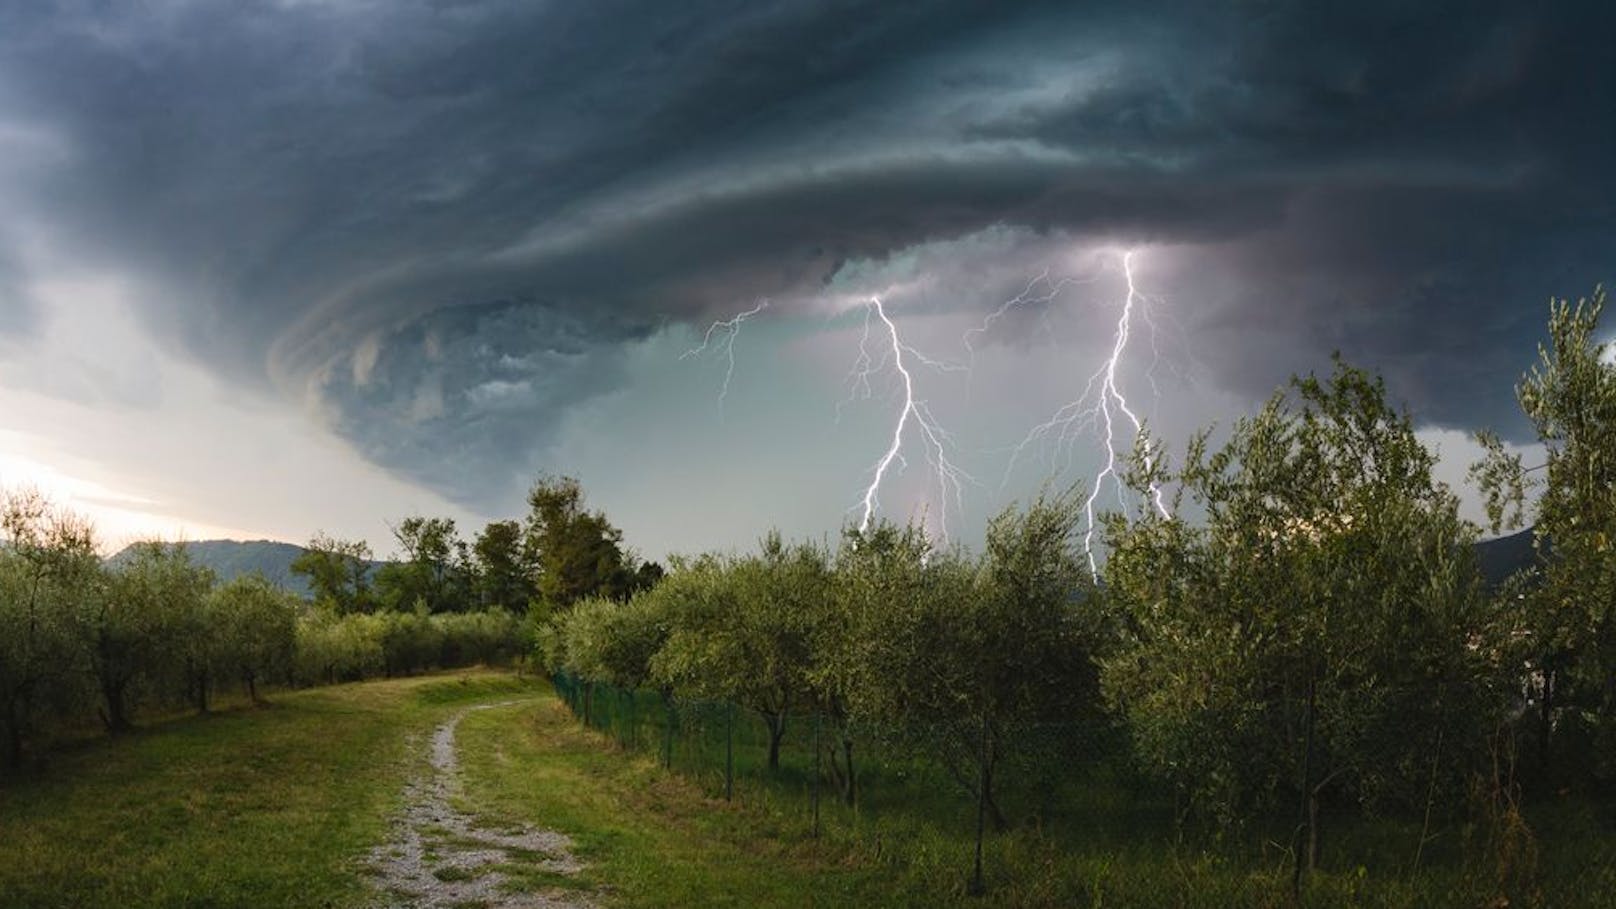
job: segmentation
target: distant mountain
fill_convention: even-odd
[[[194,562],[210,568],[222,583],[257,571],[267,579],[302,597],[309,598],[311,594],[306,578],[291,572],[291,563],[304,551],[304,547],[282,542],[264,540],[254,541],[213,540],[183,543]],[[1519,570],[1530,565],[1537,556],[1533,548],[1533,531],[1528,529],[1511,535],[1478,542],[1475,547],[1480,569],[1488,585],[1495,587]],[[115,566],[129,559],[131,546],[107,560]],[[385,562],[372,562],[372,571],[381,566]]]
[[[270,581],[301,597],[308,598],[311,594],[307,579],[292,572],[291,564],[305,549],[294,544],[265,540],[251,541],[212,540],[182,543],[193,562],[211,569],[222,583],[256,571]],[[108,559],[110,565],[116,566],[129,559],[132,547],[128,547]],[[382,563],[372,563],[372,570]]]
[[[1533,564],[1537,557],[1533,544],[1533,529],[1529,528],[1517,533],[1476,543],[1475,549],[1480,569],[1489,587],[1497,587],[1516,572]]]

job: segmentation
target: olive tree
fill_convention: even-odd
[[[1228,822],[1293,801],[1298,805],[1298,874],[1317,857],[1319,802],[1334,793],[1344,802],[1411,801],[1439,782],[1457,788],[1497,717],[1505,678],[1471,550],[1475,529],[1459,518],[1454,494],[1432,479],[1433,456],[1416,438],[1410,418],[1388,404],[1381,381],[1338,362],[1330,379],[1297,378],[1255,415],[1237,422],[1223,447],[1211,452],[1205,432],[1192,441],[1182,470],[1170,472],[1163,457],[1135,454],[1131,481],[1140,493],[1178,484],[1178,506],[1168,518],[1148,507],[1106,519],[1105,596],[1118,624],[1118,647],[1104,661],[1104,684],[1111,702],[1125,715],[1143,765],[1176,785],[1191,807]]]
[[[808,673],[809,689],[818,709],[830,722],[832,733],[827,746],[831,776],[844,802],[851,805],[857,798],[857,773],[855,765],[856,726],[859,719],[879,719],[884,703],[870,648],[878,642],[874,634],[877,618],[894,603],[916,602],[923,590],[925,566],[933,548],[920,527],[912,524],[902,527],[883,521],[864,529],[847,528],[833,564],[830,595],[823,600],[818,620],[813,623],[812,663]]]
[[[259,686],[267,678],[287,676],[292,666],[296,644],[296,598],[258,575],[245,575],[217,588],[210,599],[210,617],[220,642],[219,669],[240,681],[251,702],[261,703]]]
[[[1040,496],[1023,509],[1011,505],[989,522],[986,551],[980,558],[923,549],[919,535],[882,531],[866,544],[890,549],[872,557],[879,592],[859,608],[855,662],[862,664],[852,694],[855,714],[886,728],[941,762],[977,801],[983,819],[1002,829],[1009,822],[997,796],[1000,770],[1015,736],[1031,724],[1091,718],[1098,703],[1097,671],[1093,659],[1098,648],[1098,616],[1093,607],[1089,577],[1073,536],[1081,516],[1080,498],[1073,489],[1056,496]]]
[[[70,700],[76,689],[77,657],[70,618],[74,604],[99,582],[99,563],[90,526],[82,519],[53,505],[36,491],[24,490],[0,494],[0,737],[0,766],[16,766],[41,714]]]
[[[182,545],[147,542],[134,545],[127,563],[105,570],[103,582],[93,591],[84,592],[76,606],[76,632],[90,675],[101,698],[101,718],[111,733],[130,729],[130,713],[140,695],[153,688],[178,661],[181,637],[213,585],[212,572],[192,563]]]
[[[775,771],[790,712],[806,695],[811,657],[811,618],[813,606],[829,595],[829,576],[826,552],[811,543],[786,545],[776,532],[764,539],[760,554],[725,560],[709,559],[688,570],[695,571],[688,588],[675,587],[673,591],[691,594],[674,617],[667,639],[652,661],[653,675],[662,683],[695,696],[733,701],[759,715],[769,732],[768,767]],[[678,569],[660,585],[680,584]]]
[[[1522,594],[1519,627],[1529,652],[1539,713],[1540,745],[1546,762],[1558,711],[1594,717],[1596,739],[1585,751],[1596,756],[1594,770],[1604,776],[1616,775],[1616,699],[1616,360],[1612,343],[1599,341],[1599,323],[1608,296],[1598,287],[1592,297],[1572,304],[1565,300],[1551,301],[1547,345],[1540,345],[1538,361],[1515,388],[1522,409],[1547,453],[1543,472],[1535,483],[1539,495],[1530,513],[1541,562],[1540,577]],[[1473,469],[1489,499],[1489,511],[1495,530],[1522,520],[1529,478],[1519,456],[1507,454],[1499,437],[1485,432],[1480,438],[1489,450],[1487,459]]]

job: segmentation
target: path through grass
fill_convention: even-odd
[[[53,756],[45,769],[0,785],[0,904],[9,907],[253,906],[343,907],[363,905],[372,895],[361,864],[369,848],[383,840],[418,756],[405,749],[408,737],[424,742],[434,725],[464,705],[532,691],[536,683],[501,673],[478,672],[346,685],[279,695],[273,706],[174,721],[123,738],[94,740]]]

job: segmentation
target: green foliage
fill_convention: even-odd
[[[560,640],[558,652],[562,657],[552,668],[632,689],[647,683],[650,678],[650,659],[665,643],[668,627],[660,613],[664,600],[651,595],[641,595],[626,603],[597,597],[581,601],[559,619],[556,626]]]
[[[318,612],[304,616],[297,621],[293,676],[299,685],[313,685],[360,680],[378,675],[397,677],[434,669],[480,664],[495,665],[505,663],[521,652],[521,622],[503,610],[494,609],[477,612],[430,614],[420,605],[414,610],[337,617]]]
[[[1295,379],[1291,396],[1277,395],[1254,417],[1237,422],[1226,445],[1209,455],[1205,434],[1192,442],[1184,469],[1172,475],[1161,460],[1136,456],[1133,481],[1140,491],[1176,480],[1202,522],[1163,517],[1152,510],[1107,519],[1106,597],[1119,625],[1120,639],[1103,667],[1110,701],[1126,716],[1144,767],[1171,781],[1200,809],[1227,822],[1300,799],[1414,806],[1437,785],[1450,801],[1482,759],[1511,680],[1471,553],[1474,530],[1458,518],[1455,497],[1430,477],[1434,457],[1416,440],[1410,419],[1387,405],[1381,382],[1338,362],[1331,379]]]
[[[1574,729],[1581,714],[1592,718],[1591,740],[1575,750],[1594,755],[1590,769],[1607,780],[1616,779],[1616,665],[1616,366],[1610,343],[1598,341],[1600,319],[1607,301],[1605,290],[1597,287],[1591,299],[1550,301],[1549,345],[1539,347],[1538,361],[1517,386],[1518,401],[1548,454],[1532,517],[1542,567],[1539,576],[1519,592],[1518,634],[1534,671],[1531,679],[1540,715],[1539,734],[1543,762],[1547,764],[1552,731],[1562,724]],[[1488,496],[1494,526],[1522,517],[1528,479],[1519,457],[1508,455],[1495,435],[1483,435],[1489,456],[1473,469]]]
[[[584,598],[597,595],[623,599],[636,588],[636,565],[621,549],[622,534],[600,511],[585,510],[582,490],[576,479],[543,477],[528,494],[527,550],[538,561],[537,591],[552,608],[565,609]]]
[[[162,684],[163,674],[184,663],[185,631],[207,630],[199,616],[213,582],[212,573],[191,563],[183,547],[159,543],[140,544],[126,563],[109,573],[97,590],[82,592],[72,620],[92,678],[101,698],[101,717],[110,731],[121,732],[131,727],[130,712],[139,698],[150,694]]]
[[[374,605],[369,586],[371,550],[364,541],[344,541],[321,533],[313,537],[304,551],[292,563],[292,572],[307,577],[316,604],[338,615],[372,611]]]
[[[472,608],[475,583],[471,575],[473,568],[467,548],[458,537],[453,519],[413,516],[403,520],[393,531],[404,558],[384,565],[377,573],[375,583],[377,600],[385,610],[408,611],[421,602],[429,612],[457,612]]]
[[[296,649],[294,661],[294,679],[297,684],[305,686],[355,681],[381,674],[385,663],[380,635],[374,633],[375,624],[358,615],[336,616],[328,612],[321,611],[301,618],[296,625]]]
[[[695,697],[729,700],[761,716],[771,732],[769,764],[776,767],[790,709],[808,691],[813,656],[811,650],[814,621],[829,600],[830,578],[825,551],[811,544],[786,545],[776,532],[765,539],[759,555],[730,559],[707,558],[686,571],[677,571],[647,596],[667,601],[671,627],[663,644],[650,659],[650,674],[660,686]]]
[[[78,693],[79,653],[70,618],[76,603],[100,581],[92,531],[82,519],[51,506],[37,491],[21,491],[0,495],[0,738],[0,769],[15,767],[21,760],[25,744],[32,738],[44,718],[67,710]]]
[[[985,556],[976,561],[958,552],[927,552],[917,534],[881,529],[869,539],[850,534],[849,547],[876,550],[868,555],[856,552],[843,560],[856,573],[849,583],[851,598],[861,604],[852,625],[857,641],[850,697],[855,718],[892,730],[943,763],[966,789],[978,797],[998,828],[1008,823],[994,795],[995,781],[1010,740],[1032,723],[1097,718],[1100,712],[1095,657],[1102,644],[1086,572],[1072,539],[1082,510],[1075,490],[1055,497],[1040,497],[1023,510],[1008,508],[989,523]]]
[[[210,600],[208,637],[217,642],[216,660],[220,675],[241,681],[251,701],[260,701],[259,686],[267,680],[288,678],[291,673],[296,649],[296,615],[298,604],[296,598],[260,577],[248,575],[215,589]]]
[[[514,613],[522,613],[536,593],[534,582],[536,567],[528,550],[522,525],[516,521],[498,521],[489,523],[479,535],[472,546],[477,603],[483,607],[502,607]]]
[[[433,617],[443,631],[437,665],[444,667],[482,665],[493,666],[506,664],[523,651],[521,621],[504,609],[493,607],[480,611],[448,614]]]
[[[206,713],[220,684],[240,684],[249,701],[260,702],[266,686],[310,685],[512,660],[525,652],[523,623],[505,609],[428,615],[423,599],[407,612],[352,612],[355,603],[374,603],[367,589],[352,582],[363,575],[326,573],[326,581],[348,585],[311,606],[256,573],[217,586],[211,571],[192,562],[184,544],[136,543],[105,564],[97,557],[92,533],[85,521],[54,507],[36,492],[0,494],[0,768],[9,770],[49,737],[74,734],[97,716],[111,732],[131,728],[138,710],[187,706]],[[313,563],[324,568],[354,564],[365,552],[360,545],[326,541]]]

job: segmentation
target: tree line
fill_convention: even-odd
[[[291,568],[308,580],[316,605],[335,615],[401,612],[455,613],[499,608],[524,617],[533,604],[563,609],[588,594],[621,598],[655,584],[664,572],[660,563],[643,561],[622,546],[623,534],[599,511],[586,509],[581,487],[573,477],[542,477],[527,494],[528,514],[523,520],[492,521],[469,542],[460,537],[452,518],[410,516],[392,528],[400,557],[378,565],[368,544],[316,533]]]
[[[529,491],[527,520],[491,522],[470,545],[460,539],[450,518],[406,517],[394,530],[401,551],[398,560],[376,565],[366,544],[317,535],[291,567],[307,578],[314,596],[305,601],[255,574],[220,584],[209,569],[192,562],[183,544],[139,542],[114,564],[101,560],[91,524],[32,490],[0,491],[0,768],[17,767],[30,747],[55,734],[98,723],[113,734],[129,730],[140,711],[191,709],[206,713],[219,690],[237,687],[251,704],[261,701],[265,687],[317,685],[522,658],[531,648],[530,616],[542,617],[587,595],[627,596],[654,583],[662,571],[621,548],[622,535],[600,512],[586,509],[576,480],[544,477]]]
[[[811,710],[837,731],[820,747],[843,798],[856,800],[860,741],[907,742],[917,757],[945,765],[996,826],[1009,822],[994,791],[1017,732],[1041,723],[1120,730],[1126,766],[1174,795],[1182,814],[1225,828],[1293,813],[1291,848],[1298,878],[1317,861],[1324,819],[1344,813],[1454,816],[1477,810],[1514,812],[1520,785],[1607,794],[1616,775],[1616,359],[1597,333],[1604,291],[1587,300],[1551,305],[1548,342],[1516,390],[1548,455],[1541,474],[1484,432],[1487,457],[1471,471],[1488,500],[1494,529],[1531,518],[1536,542],[1533,563],[1498,589],[1485,583],[1473,549],[1482,529],[1461,518],[1456,494],[1434,478],[1435,456],[1417,437],[1411,416],[1389,403],[1383,381],[1336,358],[1330,375],[1299,377],[1221,435],[1198,433],[1178,459],[1144,436],[1127,462],[1125,481],[1141,504],[1168,495],[1168,515],[1148,505],[1103,515],[1101,533],[1108,556],[1095,578],[1075,540],[1083,524],[1080,490],[1048,493],[992,519],[981,554],[935,546],[917,526],[846,530],[835,548],[768,535],[754,553],[676,559],[663,582],[628,596],[590,596],[552,617],[540,634],[540,656],[551,669],[591,682],[658,692],[671,709],[679,699],[722,699],[755,712],[769,729],[769,764],[774,767],[792,716]]]

